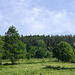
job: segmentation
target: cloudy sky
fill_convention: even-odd
[[[24,35],[38,35],[36,34],[44,35],[42,34],[49,35],[68,35],[70,34],[75,35],[75,0],[0,0],[0,35],[4,35],[7,31],[10,26],[14,25],[17,29],[20,34],[21,36],[21,34]]]

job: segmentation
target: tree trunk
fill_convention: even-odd
[[[15,60],[12,56],[11,61],[12,66],[14,63],[15,65]]]

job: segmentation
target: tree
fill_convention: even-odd
[[[37,50],[36,53],[36,57],[39,58],[44,58],[45,57],[47,52],[46,53],[47,50],[45,42],[42,40],[37,40],[36,42],[35,40],[34,47],[35,45]]]
[[[33,45],[39,47],[46,48],[46,45],[44,41],[42,40],[39,40],[35,41]]]
[[[70,44],[66,42],[63,41],[58,44],[57,45],[54,49],[53,52],[54,56],[58,58],[58,60],[70,62],[74,60],[74,53],[72,49]]]
[[[36,53],[36,57],[39,58],[44,58],[46,56],[46,52],[45,52],[44,48],[39,47],[39,49]]]
[[[47,50],[46,58],[51,58],[52,56],[52,52],[48,51]]]
[[[9,61],[11,61],[13,65],[15,63],[16,59],[23,58],[25,57],[26,49],[26,47],[24,43],[20,40],[19,41],[20,37],[19,34],[15,27],[13,26],[11,26],[5,34],[5,36],[4,43],[5,41],[4,46],[4,52],[7,58],[11,60]]]
[[[3,50],[4,41],[3,43],[2,38],[0,35],[0,66],[2,64],[2,60],[1,62],[3,55],[4,48]]]
[[[36,51],[36,47],[35,46],[31,46],[31,48],[29,52],[32,58],[35,57]]]
[[[34,58],[36,53],[36,47],[34,46],[30,46],[29,44],[30,48],[28,49],[27,56],[26,55],[27,59]],[[28,47],[28,46],[27,45],[27,47]]]

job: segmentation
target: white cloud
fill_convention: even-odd
[[[4,2],[1,0],[2,1],[1,6],[2,7],[4,8],[0,11],[4,13],[0,15],[1,17],[0,16],[0,21],[3,26],[6,25],[8,26],[13,25],[16,27],[17,27],[17,28],[21,35],[22,34],[26,35],[29,34],[66,34],[73,33],[75,27],[74,26],[74,22],[71,17],[72,14],[71,14],[64,9],[65,10],[57,11],[51,11],[51,10],[44,7],[33,5],[34,1],[33,3],[32,0],[31,1],[29,0],[30,1],[24,0],[12,0],[12,1],[8,0]],[[5,4],[5,6],[2,5]],[[9,3],[7,2],[9,1]],[[7,27],[6,28],[7,30]],[[5,29],[4,30],[5,32]]]

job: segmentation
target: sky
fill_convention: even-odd
[[[37,34],[42,35],[71,35],[69,34],[75,35],[75,0],[0,0],[0,35],[5,35],[5,32],[7,32],[8,28],[13,25],[15,26],[18,31],[20,35],[39,35]]]

